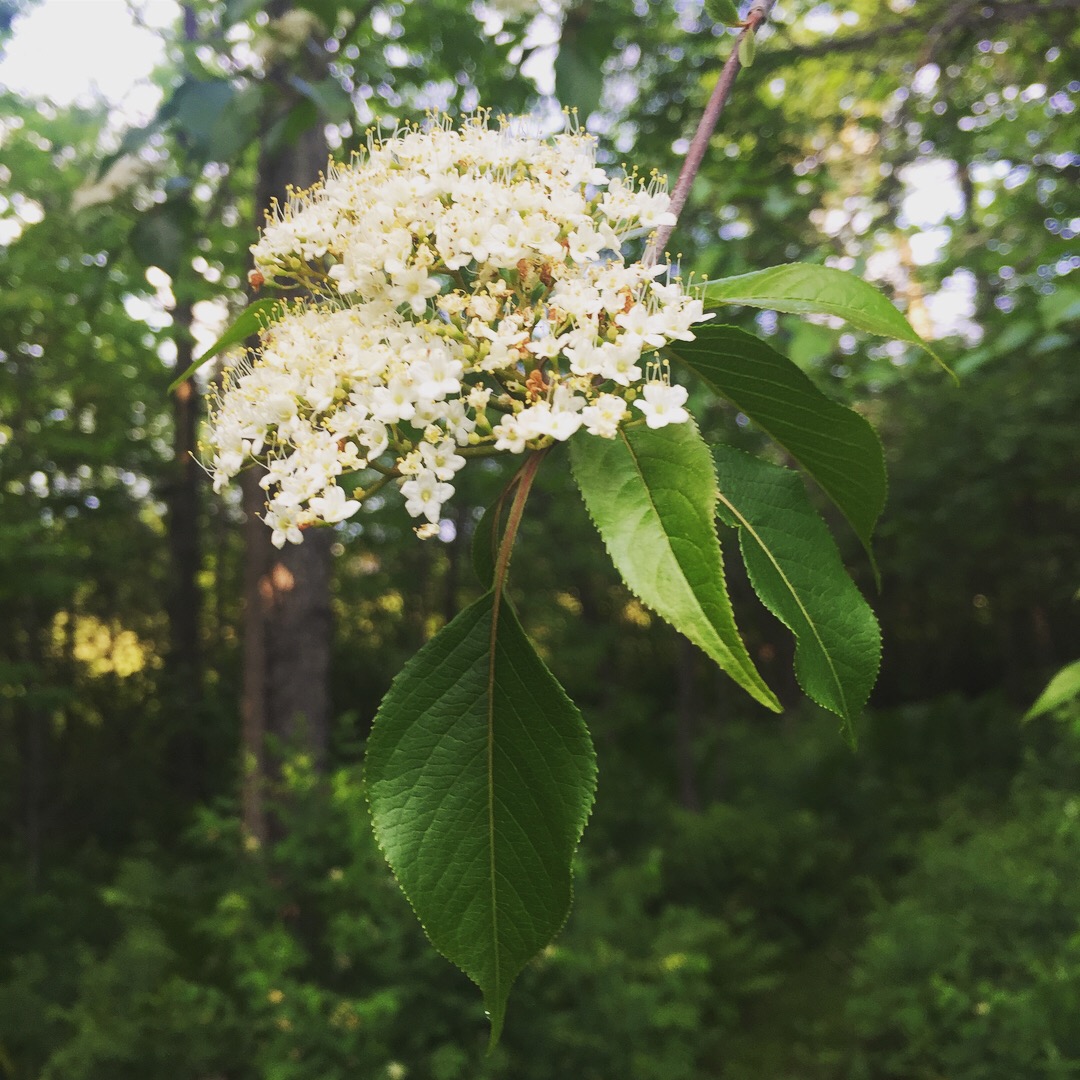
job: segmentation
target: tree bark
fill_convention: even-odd
[[[168,657],[169,699],[176,711],[176,737],[169,756],[177,789],[194,800],[206,794],[205,782],[207,751],[202,721],[200,617],[202,606],[198,577],[201,561],[200,524],[199,520],[201,471],[196,460],[196,440],[200,401],[192,380],[179,385],[173,396],[173,464],[165,496],[168,508],[167,532],[170,556],[170,576],[167,602],[170,636]],[[185,370],[192,360],[192,297],[179,295],[173,313],[178,370]]]
[[[259,473],[255,470],[244,475],[245,547],[242,743],[243,754],[242,815],[246,834],[260,844],[279,837],[284,829],[274,810],[284,757],[298,750],[308,755],[317,770],[326,767],[330,709],[328,680],[332,635],[330,584],[332,533],[322,528],[307,531],[303,543],[276,551],[270,543],[270,531],[260,519],[266,495],[258,486]],[[263,213],[274,198],[284,202],[288,185],[305,188],[316,181],[327,160],[328,148],[321,126],[302,134],[294,144],[261,150],[255,203],[261,226]],[[267,12],[273,18],[283,5],[270,5]]]
[[[34,688],[40,692],[31,696],[32,705],[26,710],[25,727],[22,743],[22,759],[23,817],[26,857],[26,878],[29,891],[37,891],[41,875],[46,762],[46,748],[50,718],[47,711],[40,703],[41,696],[39,687]],[[32,602],[27,623],[27,652],[34,680],[44,680],[43,625],[38,617],[37,604]]]

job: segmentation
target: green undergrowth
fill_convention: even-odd
[[[702,754],[715,768],[703,811],[667,810],[642,826],[631,789],[611,790],[578,862],[576,907],[562,935],[523,971],[500,1048],[487,1058],[485,1021],[465,979],[431,952],[374,845],[355,768],[343,767],[321,782],[300,759],[290,771],[286,838],[266,852],[245,854],[232,806],[204,809],[175,848],[143,845],[113,864],[87,854],[86,876],[54,874],[33,901],[17,893],[15,874],[5,876],[0,984],[0,1075],[7,1080],[169,1080],[211,1075],[248,1080],[332,1080],[357,1077],[544,1080],[561,1075],[600,1080],[715,1080],[950,1077],[962,1080],[1070,1076],[1080,1050],[1071,1017],[1080,998],[1080,741],[1056,719],[1020,728],[1013,709],[997,700],[949,700],[874,715],[858,756],[840,745],[824,713],[715,734]],[[984,753],[977,765],[949,743],[980,732]]]

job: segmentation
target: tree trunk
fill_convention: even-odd
[[[46,743],[50,719],[47,709],[40,704],[42,696],[39,687],[35,687],[39,692],[31,695],[31,704],[26,711],[22,748],[23,821],[25,833],[26,867],[26,879],[30,892],[36,891],[41,875],[46,759]],[[28,655],[35,682],[45,682],[42,626],[37,616],[37,604],[32,604],[27,629]]]
[[[275,551],[270,542],[270,531],[260,519],[265,499],[256,470],[243,475],[246,547],[242,719],[243,778],[242,809],[245,832],[260,844],[280,836],[283,826],[273,811],[284,756],[301,749],[319,770],[325,767],[330,713],[328,681],[332,634],[330,591],[332,533],[322,528],[307,531],[303,543]],[[261,152],[256,197],[258,221],[273,198],[284,201],[289,184],[302,189],[316,181],[327,160],[328,148],[321,127],[304,133],[294,144]],[[278,6],[270,5],[268,13],[274,18]]]
[[[167,604],[170,632],[168,663],[168,694],[176,715],[175,724],[176,737],[169,753],[177,790],[193,800],[206,794],[207,747],[202,722],[200,619],[201,595],[198,583],[201,555],[199,515],[201,471],[196,460],[196,438],[200,399],[191,380],[179,385],[173,396],[173,456],[172,473],[165,494],[168,510],[168,539],[170,555],[170,577]],[[186,370],[192,360],[192,297],[179,296],[173,313],[178,370]]]

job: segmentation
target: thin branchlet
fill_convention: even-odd
[[[768,18],[776,0],[755,0],[746,17],[698,124],[671,197],[669,210],[675,221],[663,224],[652,235],[643,258],[645,265],[653,265],[663,252],[685,206],[695,179],[703,161],[710,141],[732,90],[735,79],[742,65],[740,58],[740,46],[746,38],[754,35],[758,29]]]

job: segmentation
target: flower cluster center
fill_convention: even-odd
[[[609,177],[596,165],[594,139],[578,132],[546,139],[523,133],[517,123],[478,117],[455,129],[447,122],[370,141],[368,151],[330,169],[323,182],[274,209],[253,252],[257,278],[297,292],[262,330],[258,349],[228,370],[213,407],[207,448],[218,490],[253,458],[265,467],[266,517],[276,545],[300,541],[307,525],[342,521],[356,512],[365,494],[394,479],[423,536],[435,532],[455,477],[472,455],[537,449],[581,431],[611,439],[634,408],[653,427],[687,421],[685,388],[672,384],[654,352],[670,341],[691,339],[703,307],[661,268],[624,259],[625,243],[673,220],[661,181]],[[368,483],[347,493],[341,479],[356,474]]]

